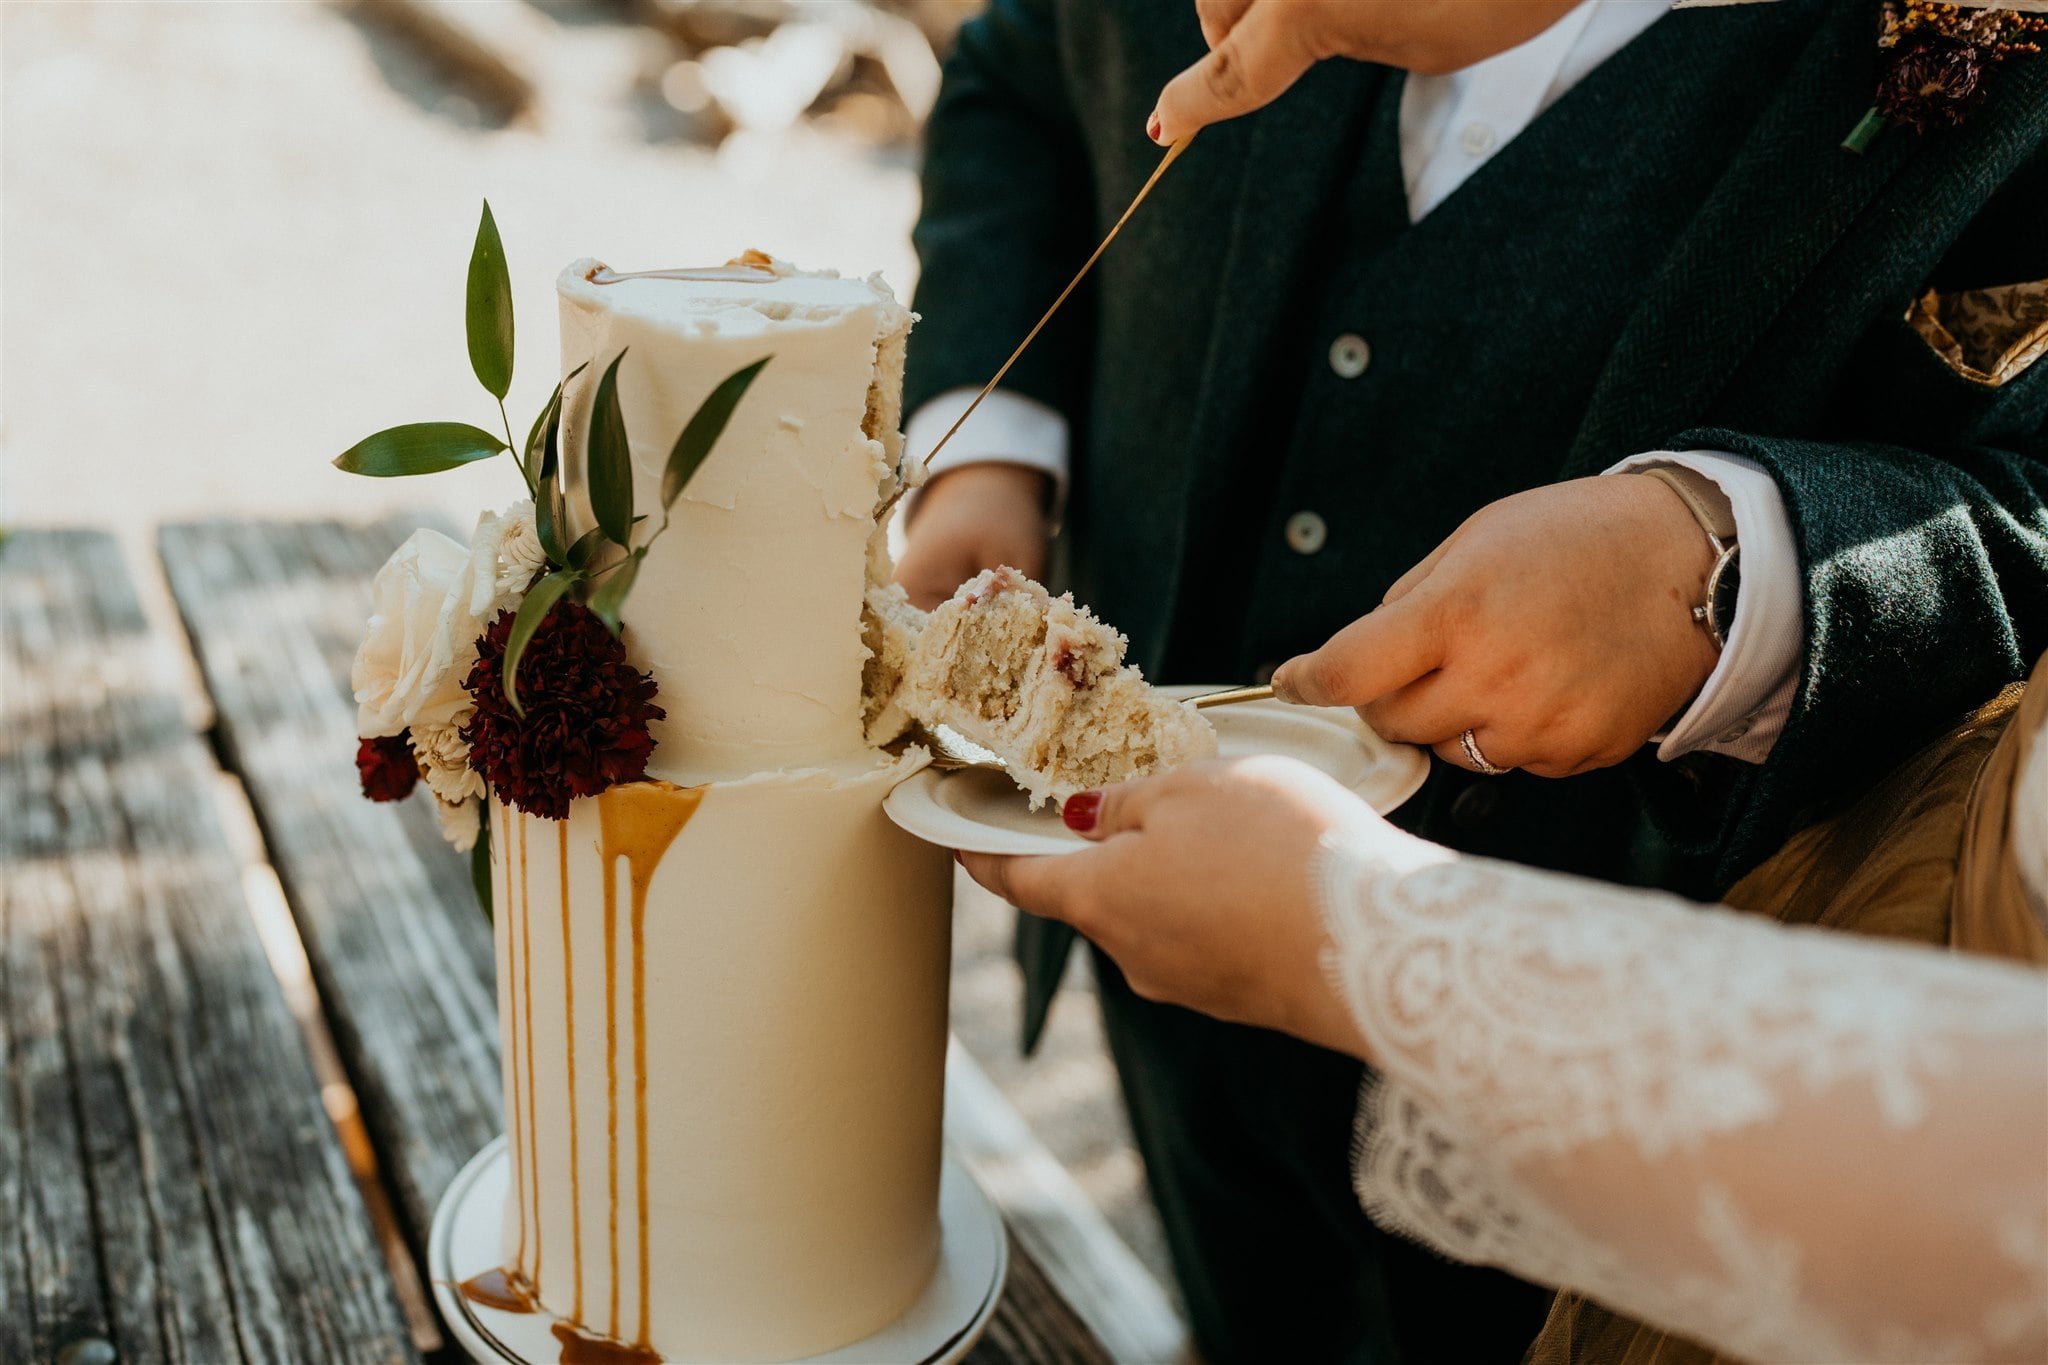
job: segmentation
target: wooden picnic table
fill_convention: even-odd
[[[358,795],[348,671],[374,571],[413,523],[220,523],[165,527],[157,545],[211,704],[211,717],[188,716],[181,644],[150,631],[116,540],[100,531],[27,530],[0,543],[0,1294],[0,1362],[372,1362],[459,1359],[419,1280],[435,1205],[452,1177],[501,1127],[492,943],[460,858],[446,850],[422,801],[377,806]],[[1008,1288],[973,1363],[1098,1362],[1110,1357],[1012,1231]]]

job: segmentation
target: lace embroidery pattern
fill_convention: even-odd
[[[1982,1354],[1986,1345],[2048,1336],[2048,1233],[1991,1228],[2030,1289],[2020,1300],[1985,1303],[1974,1339],[1892,1323],[1833,1320],[1805,1291],[1797,1241],[1751,1223],[1727,1190],[1705,1179],[1694,1188],[1696,1222],[1679,1237],[1692,1254],[1652,1274],[1635,1250],[1605,1246],[1517,1179],[1516,1164],[1618,1140],[1648,1163],[1695,1152],[1714,1137],[1773,1122],[1791,1098],[1852,1085],[1871,1098],[1886,1125],[1910,1130],[1926,1117],[1930,1087],[1978,1042],[2041,1032],[2048,991],[2025,969],[1798,930],[1678,900],[1469,858],[1397,872],[1329,841],[1321,857],[1329,973],[1385,1070],[1362,1096],[1356,1152],[1357,1192],[1375,1219],[1461,1259],[1498,1265],[1540,1282],[1577,1288],[1623,1311],[1754,1359],[1958,1358]],[[1986,992],[1986,971],[2021,989]]]

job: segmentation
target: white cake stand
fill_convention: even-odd
[[[950,1365],[963,1359],[992,1319],[1008,1270],[1008,1244],[1000,1214],[972,1176],[949,1155],[944,1160],[940,1196],[941,1248],[938,1266],[924,1292],[899,1318],[864,1340],[786,1365]],[[480,1151],[455,1178],[437,1208],[430,1235],[427,1267],[443,1319],[468,1355],[482,1365],[554,1365],[563,1348],[550,1329],[556,1320],[544,1311],[517,1313],[478,1305],[461,1294],[458,1285],[501,1264],[501,1225],[510,1164],[502,1135]]]

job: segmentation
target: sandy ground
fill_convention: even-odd
[[[918,201],[910,162],[800,127],[781,135],[740,135],[714,153],[681,140],[673,114],[635,85],[665,58],[653,35],[563,2],[519,16],[546,35],[535,56],[540,112],[523,126],[496,128],[404,45],[334,9],[312,4],[35,4],[0,4],[0,517],[7,525],[92,524],[120,530],[138,575],[152,575],[150,531],[160,521],[211,516],[364,516],[425,505],[461,523],[518,495],[516,476],[504,462],[421,480],[376,481],[341,475],[327,461],[370,430],[414,419],[497,424],[491,402],[469,374],[462,328],[464,269],[481,199],[489,197],[507,246],[520,321],[511,411],[520,432],[552,386],[558,355],[551,276],[570,259],[595,254],[622,268],[718,261],[754,243],[800,261],[882,273],[906,296],[915,278],[907,235]],[[1017,1058],[1018,976],[1008,957],[1010,912],[973,890],[960,898],[953,1020],[960,1037],[1163,1281],[1160,1237],[1125,1130],[1091,1000],[1071,988],[1037,1060]]]

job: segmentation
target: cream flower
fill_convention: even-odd
[[[469,764],[469,745],[461,737],[460,728],[472,711],[470,706],[451,723],[411,727],[410,736],[411,747],[418,762],[423,780],[435,797],[445,804],[456,804],[482,797],[485,791],[484,779]]]
[[[390,736],[406,729],[460,724],[472,704],[462,684],[474,662],[476,640],[500,610],[515,605],[545,558],[535,533],[531,502],[521,502],[501,513],[482,513],[468,547],[432,530],[417,530],[380,570],[373,584],[373,614],[352,668],[351,685],[359,706],[358,733],[364,737]]]
[[[481,801],[474,797],[458,802],[449,802],[436,795],[435,806],[443,836],[457,852],[467,853],[473,849],[479,836],[481,816]]]
[[[464,607],[487,625],[499,609],[515,604],[524,594],[535,567],[546,562],[534,526],[532,503],[523,501],[501,513],[483,512],[479,517],[468,548],[468,560],[454,590],[464,598]]]
[[[505,515],[506,530],[498,552],[499,565],[498,590],[501,596],[521,597],[537,575],[549,568],[546,553],[539,539],[532,503],[522,502],[509,509]]]
[[[438,532],[422,528],[406,540],[379,571],[372,585],[373,610],[352,667],[351,684],[358,707],[358,733],[365,738],[395,735],[414,725],[446,724],[471,704],[461,684],[475,656],[474,643],[484,624],[468,602],[469,553],[461,544]]]

